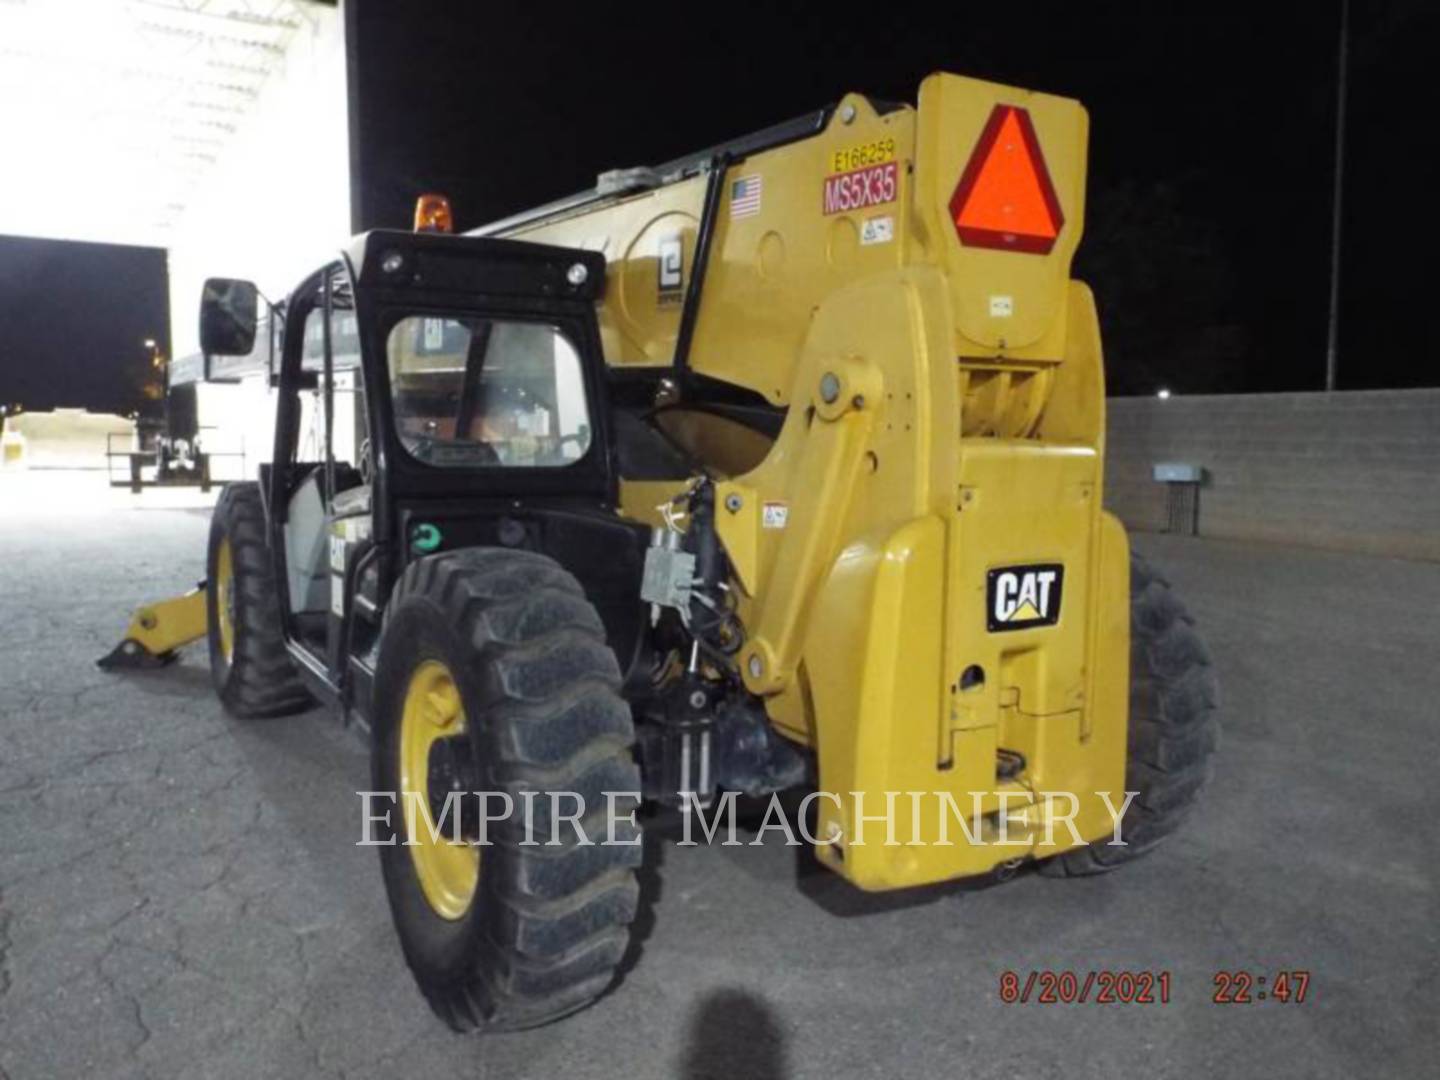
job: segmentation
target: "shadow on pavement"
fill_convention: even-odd
[[[711,993],[701,1000],[690,1022],[683,1053],[680,1075],[684,1080],[732,1080],[737,1076],[749,1080],[780,1080],[790,1075],[785,1036],[771,1007],[758,995],[738,989],[722,989]]]
[[[654,828],[651,821],[645,821],[642,832],[643,852],[642,864],[637,871],[638,895],[636,914],[631,926],[630,943],[617,969],[617,975],[612,991],[635,967],[656,924],[655,907],[661,896],[663,886],[660,869],[664,861],[664,846],[671,840],[663,831]]]

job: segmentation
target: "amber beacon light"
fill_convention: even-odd
[[[434,232],[449,233],[453,232],[453,220],[451,208],[448,198],[443,195],[430,193],[420,195],[416,202],[414,217],[414,232]]]

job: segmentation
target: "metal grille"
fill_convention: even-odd
[[[1167,520],[1166,533],[1194,536],[1198,535],[1200,500],[1200,487],[1199,483],[1183,482],[1170,482],[1166,484],[1167,490]]]

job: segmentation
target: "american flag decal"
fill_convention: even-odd
[[[737,178],[731,182],[730,193],[730,215],[732,219],[752,216],[760,211],[761,203],[762,181],[758,174]]]

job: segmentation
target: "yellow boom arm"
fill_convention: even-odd
[[[774,443],[745,449],[704,410],[667,409],[668,432],[719,476],[717,528],[735,569],[746,636],[739,671],[780,732],[816,751],[822,790],[843,797],[819,802],[822,860],[864,888],[891,888],[986,871],[1027,855],[1049,855],[1108,834],[1124,795],[1128,669],[1128,549],[1122,528],[1102,511],[1104,388],[1098,326],[1091,292],[1069,275],[1083,220],[1087,115],[1076,101],[955,76],[933,75],[921,86],[917,107],[878,109],[862,95],[846,95],[815,134],[734,160],[718,159],[724,182],[707,215],[713,175],[699,173],[493,229],[505,236],[603,250],[610,264],[601,320],[608,363],[617,368],[661,369],[673,363],[703,220],[713,224],[687,370],[748,389],[788,411]],[[623,512],[653,522],[655,504],[682,485],[622,480]],[[927,792],[921,811],[892,813],[893,836],[866,820],[884,812],[885,792]]]

